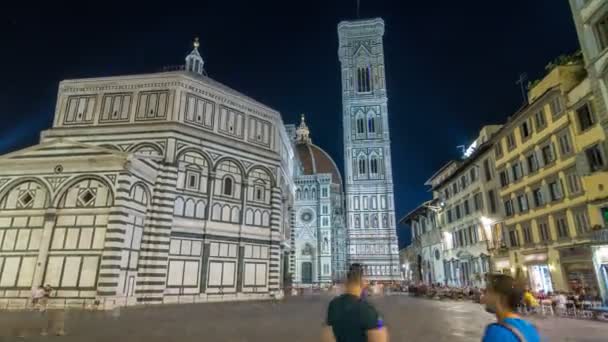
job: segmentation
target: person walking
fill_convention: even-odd
[[[523,292],[512,277],[504,274],[489,274],[487,277],[487,291],[483,299],[487,311],[496,315],[497,322],[488,325],[481,342],[540,342],[540,337],[538,332],[533,325],[516,314],[517,307],[522,301]]]
[[[361,264],[352,264],[348,272],[345,293],[333,299],[328,306],[326,322],[322,330],[321,342],[384,342],[388,341],[388,334],[382,318],[376,309],[369,303],[361,298],[364,287],[363,268]]]
[[[31,303],[34,310],[40,310],[41,299],[44,297],[45,292],[43,286],[39,286],[33,290],[32,293]]]
[[[43,327],[41,334],[43,336],[47,336],[49,332],[55,335],[60,336],[65,335],[65,313],[64,309],[59,308],[57,309],[47,309],[48,302],[51,296],[53,290],[52,286],[48,284],[44,286],[43,305],[43,311],[46,316],[46,327]]]

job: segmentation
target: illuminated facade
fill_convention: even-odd
[[[27,305],[33,287],[49,283],[54,289],[51,305],[90,304],[97,300],[105,307],[142,303],[173,303],[280,298],[287,261],[293,192],[294,152],[282,121],[280,113],[205,76],[197,41],[194,49],[186,59],[186,65],[173,71],[126,76],[65,80],[60,83],[52,129],[42,132],[40,144],[0,156],[0,305]]]
[[[342,177],[334,161],[326,152],[312,142],[309,129],[302,114],[301,122],[297,129],[291,125],[287,129],[293,139],[297,160],[294,177],[295,191],[293,238],[293,285],[297,287],[307,287],[313,285],[325,286],[337,281],[341,281],[345,279],[347,267],[346,252],[346,231],[343,206],[344,200]]]
[[[445,284],[444,264],[443,260],[445,247],[443,243],[442,230],[437,219],[437,209],[438,201],[427,201],[401,219],[399,223],[409,225],[411,229],[411,238],[412,244],[408,247],[408,258],[401,261],[402,273],[412,281],[420,281],[428,285],[440,283]]]
[[[601,101],[592,90],[591,83],[582,65],[572,63],[556,67],[529,91],[530,103],[512,116],[497,136],[494,149],[497,172],[501,186],[500,195],[505,217],[495,233],[497,238],[497,255],[508,255],[508,262],[494,265],[498,270],[528,279],[530,287],[536,291],[575,290],[584,289],[588,292],[605,294],[597,263],[593,258],[593,251],[607,244],[606,232],[605,207],[608,182],[608,167],[605,131],[599,123],[597,109],[601,107]]]
[[[584,92],[592,92],[595,98],[594,105],[594,111],[595,119],[599,122],[599,126],[603,128],[604,132],[608,132],[608,4],[601,0],[570,0],[572,12],[588,74],[587,87],[591,87]],[[608,246],[591,246],[594,265],[603,298],[608,298]],[[598,199],[595,205],[600,208],[603,215],[603,225],[608,227],[608,199],[598,194],[594,196]],[[587,178],[591,183],[588,188],[596,188],[601,184],[606,185],[599,180],[593,181]],[[599,240],[606,240],[599,235]],[[598,126],[592,130],[599,131]]]
[[[492,138],[501,126],[493,125],[484,127],[472,147],[467,150],[462,160],[451,162],[430,178],[425,184],[431,187],[435,199],[440,205],[440,212],[438,216],[438,221],[441,228],[443,248],[442,263],[444,270],[446,284],[452,286],[485,286],[485,274],[490,271],[490,252],[492,245],[491,232],[490,228],[492,223],[500,219],[502,213],[498,204],[497,180],[492,151]]]
[[[346,212],[348,241],[348,258],[351,263],[356,262],[364,265],[366,274],[370,279],[384,281],[396,280],[400,278],[398,243],[396,234],[391,156],[383,44],[384,24],[383,19],[373,19],[341,22],[338,27],[342,90],[344,143]]]

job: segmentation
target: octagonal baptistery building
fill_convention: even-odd
[[[42,132],[39,145],[0,156],[0,308],[28,304],[32,288],[45,284],[53,286],[50,306],[89,305],[104,307],[142,303],[165,303],[260,299],[280,297],[290,239],[288,210],[293,207],[294,152],[280,113],[207,77],[197,41],[184,66],[157,73],[60,81],[53,127]]]
[[[312,143],[309,129],[302,114],[300,125],[296,128],[292,125],[288,126],[288,131],[293,140],[297,159],[294,180],[296,188],[295,203],[295,221],[293,233],[292,261],[293,286],[300,287],[325,286],[337,281],[341,281],[345,279],[347,265],[346,254],[346,232],[344,216],[344,198],[342,177],[338,168],[330,155],[318,146]]]

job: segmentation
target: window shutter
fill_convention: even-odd
[[[536,151],[535,152],[537,160],[538,168],[540,168],[544,167],[545,163],[544,162],[544,158],[542,153],[542,149],[540,149]]]
[[[581,176],[589,175],[590,173],[590,169],[589,162],[586,155],[586,151],[585,153],[584,151],[576,154],[575,161],[576,173]]]
[[[541,185],[540,190],[541,188],[541,192],[543,199],[543,203],[547,203],[551,201],[551,199],[549,185],[545,183],[546,184]]]

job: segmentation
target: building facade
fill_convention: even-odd
[[[400,278],[398,247],[395,222],[391,155],[383,46],[384,24],[381,18],[341,22],[338,27],[343,105],[343,115],[346,207],[348,250],[348,261],[364,264],[367,276],[374,280],[387,281],[396,280]]]
[[[0,299],[6,305],[26,305],[33,287],[49,283],[54,289],[51,305],[91,303],[97,299],[104,306],[135,304],[260,299],[281,296],[289,238],[290,209],[293,205],[293,148],[284,127],[280,113],[205,76],[197,41],[184,66],[173,71],[127,76],[67,80],[60,83],[52,129],[42,132],[40,144],[0,157]]]
[[[608,132],[608,4],[601,0],[570,0],[571,8],[583,55],[588,76],[585,87],[579,87],[569,95],[569,102],[574,103],[582,88],[589,87],[582,92],[592,92],[595,99],[594,104],[594,117],[605,132]],[[595,270],[598,277],[603,298],[608,298],[608,246],[591,246]],[[596,204],[602,208],[604,225],[608,227],[608,199],[599,196]]]
[[[416,257],[417,255],[415,245],[411,244],[404,248],[399,251],[401,265],[401,269],[402,279],[407,282],[416,282],[420,281],[416,273],[417,268]]]
[[[608,101],[608,5],[605,1],[599,0],[569,0],[577,33],[585,62],[585,67],[588,72],[590,85],[594,94],[598,99],[596,110],[598,115],[605,122],[607,121]],[[604,128],[608,130],[608,125],[604,123]]]
[[[605,266],[599,265],[593,256],[594,251],[608,243],[606,236],[605,204],[608,180],[605,130],[599,125],[596,113],[597,103],[602,101],[596,97],[582,64],[571,63],[555,67],[529,91],[530,103],[512,116],[497,136],[494,148],[497,172],[500,184],[500,195],[505,217],[496,234],[497,254],[508,258],[495,260],[495,268],[503,272],[526,278],[534,291],[584,291],[605,295]]]
[[[346,254],[346,231],[343,208],[344,196],[342,178],[336,164],[326,152],[312,142],[309,129],[302,114],[301,122],[297,129],[293,128],[287,130],[293,132],[294,149],[297,157],[297,164],[294,182],[296,187],[294,212],[296,216],[294,230],[294,245],[295,269],[293,283],[296,287],[315,285],[327,285],[344,279],[347,267]]]
[[[431,187],[434,197],[441,204],[439,218],[439,224],[441,228],[444,252],[442,260],[445,274],[445,284],[452,286],[474,286],[485,287],[485,274],[490,271],[490,251],[492,247],[492,241],[490,225],[502,217],[500,208],[498,204],[498,190],[492,150],[492,138],[499,129],[500,125],[493,125],[482,128],[479,136],[468,150],[462,160],[450,163],[428,180],[425,184]]]
[[[407,272],[410,281],[420,281],[428,285],[440,283],[445,284],[446,280],[444,270],[444,263],[443,263],[445,247],[442,239],[443,232],[437,218],[437,214],[440,209],[438,206],[438,201],[431,200],[424,203],[415,209],[400,220],[400,224],[404,224],[410,226],[412,243],[409,247],[409,260],[402,261],[402,266],[403,272]]]

